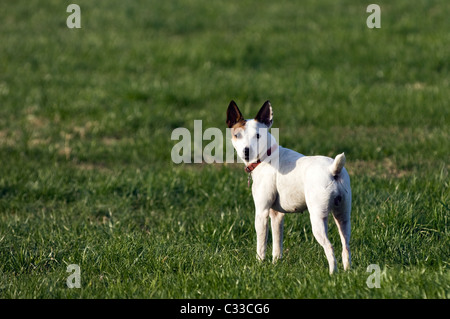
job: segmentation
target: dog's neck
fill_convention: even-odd
[[[247,173],[251,173],[255,168],[267,158],[269,157],[277,150],[278,146],[279,145],[275,144],[269,149],[268,149],[264,157],[263,158],[259,158],[256,162],[250,163],[247,166],[246,164],[245,170]]]

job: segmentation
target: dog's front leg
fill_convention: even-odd
[[[262,261],[265,257],[267,247],[268,229],[268,224],[269,208],[258,209],[258,206],[256,209],[255,222],[255,226],[257,237],[257,258]]]
[[[270,209],[271,226],[272,230],[273,246],[273,261],[274,263],[278,260],[282,258],[283,242],[284,217],[284,213],[282,213],[272,209]]]

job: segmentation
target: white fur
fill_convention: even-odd
[[[255,207],[255,226],[257,237],[257,257],[263,261],[266,254],[268,231],[268,217],[271,218],[273,245],[273,262],[282,258],[282,251],[284,214],[298,212],[309,211],[313,234],[319,244],[323,247],[329,266],[330,273],[337,271],[337,266],[332,245],[327,236],[328,218],[331,211],[338,228],[342,245],[342,257],[344,269],[349,269],[351,264],[350,249],[349,245],[350,231],[351,192],[349,175],[344,167],[346,156],[342,153],[334,159],[323,156],[305,156],[292,150],[280,146],[275,147],[276,141],[268,131],[268,126],[256,120],[247,120],[245,126],[231,132],[233,137],[232,142],[238,154],[246,165],[264,157],[269,146],[276,150],[251,172],[253,181],[252,191]],[[256,134],[261,134],[260,139],[267,140],[268,144],[256,142]],[[244,150],[247,147],[251,148],[250,157],[246,160]],[[270,106],[270,114],[272,117],[272,110]]]

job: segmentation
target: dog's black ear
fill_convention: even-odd
[[[261,123],[265,124],[266,126],[270,128],[273,122],[273,113],[271,105],[269,100],[263,104],[263,105],[254,119]]]
[[[238,107],[234,101],[232,100],[229,105],[227,111],[227,118],[226,122],[228,127],[230,128],[234,126],[237,123],[243,120],[245,120],[244,119]]]

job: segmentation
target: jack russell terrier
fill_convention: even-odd
[[[269,131],[273,121],[273,114],[270,102],[266,101],[254,119],[245,120],[235,102],[231,100],[227,112],[227,126],[231,129],[232,143],[238,155],[246,165],[245,170],[253,181],[252,191],[255,207],[255,226],[257,237],[257,256],[260,260],[264,260],[266,254],[268,231],[268,219],[270,215],[273,241],[273,262],[282,258],[282,248],[284,217],[285,213],[309,211],[313,235],[324,250],[328,261],[330,274],[338,271],[332,245],[327,237],[328,223],[328,217],[331,212],[337,225],[342,244],[342,258],[344,271],[349,269],[351,264],[350,249],[349,244],[351,229],[350,225],[351,203],[351,195],[350,178],[344,166],[346,159],[344,153],[337,155],[335,159],[323,156],[305,156],[292,150],[279,146]]]

